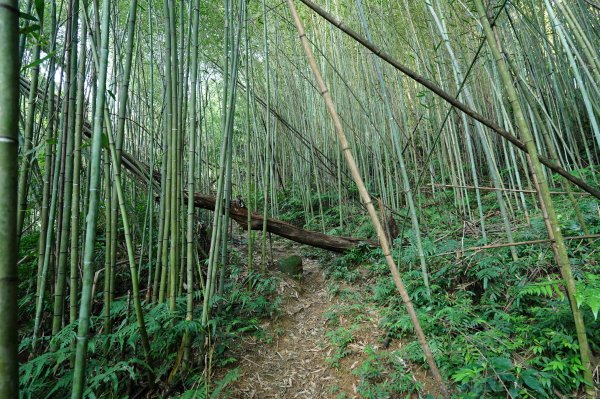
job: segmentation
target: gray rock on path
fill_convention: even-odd
[[[287,274],[293,277],[301,277],[303,273],[302,258],[297,255],[293,255],[279,259],[276,263],[277,269],[283,273]]]

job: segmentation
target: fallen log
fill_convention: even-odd
[[[350,250],[360,244],[366,244],[370,246],[378,246],[375,241],[362,238],[349,237],[329,235],[318,232],[303,229],[286,222],[273,218],[267,218],[267,231],[284,238],[303,244],[335,252],[341,253]],[[141,181],[147,181],[150,175],[152,176],[155,189],[158,189],[161,176],[159,172],[155,171],[151,174],[148,166],[141,162],[133,158],[129,153],[122,152],[122,166]],[[248,228],[248,209],[244,207],[238,207],[232,202],[229,209],[230,217],[234,220],[245,230]],[[196,192],[193,196],[194,204],[196,207],[212,211],[215,209],[216,198],[212,196]],[[250,226],[251,230],[261,230],[263,225],[263,215],[256,213],[250,213],[251,221]]]
[[[269,232],[296,242],[336,252],[345,252],[355,247],[360,244],[366,244],[372,246],[377,246],[376,242],[367,239],[329,235],[318,232],[306,230],[302,229],[291,224],[274,218],[267,218],[267,231]],[[230,217],[234,220],[245,230],[248,228],[248,209],[232,205],[230,207]],[[199,193],[195,193],[193,197],[195,206],[204,209],[214,211],[216,199],[213,197]],[[251,221],[250,226],[251,230],[261,230],[263,225],[263,215],[256,213],[250,213]]]
[[[335,252],[342,253],[350,250],[360,244],[364,244],[375,247],[378,244],[372,240],[360,238],[329,235],[318,232],[303,229],[286,222],[273,218],[267,218],[267,231],[284,238],[303,244]],[[152,176],[154,184],[153,186],[158,192],[161,175],[156,171],[150,172],[150,168],[145,164],[133,158],[130,154],[122,152],[122,166],[133,175],[142,181],[148,181],[149,176]],[[248,228],[248,209],[244,207],[238,207],[232,202],[229,209],[230,217],[234,220],[245,230]],[[193,196],[194,204],[196,207],[212,211],[215,209],[216,198],[212,196],[196,192]],[[262,230],[263,222],[264,219],[262,214],[254,213],[250,213],[251,221],[250,226],[251,230]]]

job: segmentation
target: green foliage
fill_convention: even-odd
[[[576,298],[577,306],[580,307],[584,305],[588,306],[592,312],[595,320],[598,318],[598,313],[600,310],[600,275],[590,273],[586,273],[584,280],[577,285],[577,293]]]
[[[546,297],[550,298],[556,295],[561,299],[565,298],[560,288],[559,284],[563,284],[561,280],[550,279],[550,276],[547,276],[546,280],[528,284],[520,288],[519,297],[526,295],[531,295],[541,297]]]
[[[359,245],[346,253],[342,256],[335,258],[331,261],[327,262],[325,272],[326,276],[339,281],[343,281],[347,283],[354,283],[361,275],[359,270],[362,265],[370,260],[371,252],[366,246]]]
[[[493,357],[460,369],[452,375],[452,379],[464,393],[461,397],[467,398],[494,397],[506,397],[506,393],[513,398],[551,398],[551,383],[547,373],[531,369],[524,369],[514,365],[512,359],[505,357]]]
[[[228,293],[221,297],[215,297],[215,302],[223,305],[223,316],[228,317],[235,314],[252,316],[252,318],[271,317],[276,314],[281,298],[275,296],[279,281],[277,277],[273,276],[268,276],[256,271],[250,271],[241,279],[236,281],[237,277],[241,277],[241,270],[233,266],[232,275],[232,282],[228,284],[224,291]]]
[[[404,397],[410,398],[412,393],[417,391],[419,388],[418,384],[412,379],[410,370],[407,369],[406,363],[397,352],[379,352],[369,346],[364,350],[368,358],[352,373],[359,377],[358,393],[363,397],[369,399],[388,399]]]
[[[345,327],[340,327],[332,331],[326,332],[326,337],[334,349],[333,353],[325,359],[327,362],[334,367],[339,367],[340,361],[351,353],[351,351],[348,347],[354,340],[354,333],[357,328],[356,324],[349,328]]]
[[[137,324],[128,297],[115,299],[110,310],[114,328],[109,334],[93,334],[89,339],[87,370],[87,389],[84,397],[95,398],[125,397],[128,391],[141,389],[151,375],[158,381],[165,380],[172,370],[183,335],[188,332],[194,338],[192,350],[199,353],[193,356],[201,357],[204,343],[199,338],[212,332],[203,328],[200,319],[200,306],[191,321],[185,319],[186,297],[177,298],[175,312],[170,311],[167,304],[153,306],[145,305],[145,321],[150,340],[154,363],[148,364],[144,361]],[[280,302],[276,295],[278,279],[253,272],[246,273],[232,265],[232,276],[225,289],[226,295],[214,298],[216,310],[210,326],[217,325],[221,326],[213,338],[215,345],[215,364],[221,367],[237,361],[228,353],[230,346],[237,345],[240,334],[264,335],[260,327],[261,319],[275,315]],[[72,352],[71,345],[76,336],[76,324],[69,324],[53,337],[50,343],[56,349],[35,357],[24,363],[20,369],[21,394],[23,398],[42,398],[69,397],[72,381],[70,362]],[[203,369],[192,369],[183,374],[179,373],[173,383],[182,389],[181,398],[221,398],[225,393],[226,387],[239,377],[239,369],[233,369],[220,381],[216,381],[207,388],[204,380],[199,381],[197,376],[202,375]],[[102,327],[103,318],[95,316],[91,320],[91,329]],[[26,337],[21,340],[20,351],[27,351],[31,345],[31,339]],[[26,300],[32,302],[35,297],[31,294]],[[28,307],[23,300],[21,310]],[[194,294],[198,299],[202,293],[198,292]]]
[[[479,238],[453,237],[438,241],[422,239],[431,278],[432,297],[428,297],[424,290],[412,233],[408,228],[394,243],[393,255],[398,262],[402,276],[434,355],[443,374],[455,383],[455,398],[554,398],[557,394],[572,395],[584,385],[578,345],[569,304],[550,249],[546,245],[517,247],[519,260],[513,260],[508,247],[476,252],[463,252],[459,258],[453,254],[462,249],[483,244]],[[345,301],[344,308],[351,310],[354,303],[365,307],[366,301],[378,308],[382,336],[403,340],[398,356],[407,364],[427,368],[424,355],[414,336],[412,324],[397,293],[380,250],[352,251],[329,263],[327,273],[331,278],[329,291],[342,296],[338,281],[366,286],[367,295]],[[593,245],[573,245],[569,247],[577,287],[577,305],[583,310],[593,351],[599,351],[600,329],[599,313],[600,281],[597,271],[597,248]],[[433,237],[452,231],[462,232],[462,221],[441,217],[438,209],[425,209],[423,213],[427,226],[434,226]],[[515,233],[515,241],[538,239],[546,235],[543,218],[532,215],[530,228]],[[348,333],[340,330],[341,309],[335,308],[328,316],[332,330],[330,334],[342,349],[349,338]],[[376,385],[381,381],[365,378],[371,374],[365,371],[361,384],[361,396],[386,397],[385,389]],[[576,219],[568,203],[559,208],[564,226],[573,226],[573,234],[581,234],[571,222]],[[358,368],[376,373],[378,368],[371,352],[368,364]],[[399,391],[393,397],[400,397],[405,391]],[[594,229],[596,220],[587,227]],[[352,320],[351,316],[344,315],[344,320]],[[585,200],[581,207],[590,206]],[[347,355],[341,350],[335,353]],[[357,275],[354,270],[364,271]]]
[[[276,276],[270,276],[252,270],[245,272],[235,265],[231,265],[231,278],[226,285],[222,296],[215,295],[214,304],[220,311],[212,317],[211,325],[218,325],[217,334],[212,338],[216,342],[215,349],[215,361],[221,367],[237,361],[228,351],[240,344],[239,338],[244,335],[253,335],[265,341],[269,341],[271,337],[265,333],[261,327],[262,319],[275,317],[278,313],[281,300],[277,295],[279,280]]]
[[[234,368],[236,369],[229,370],[223,378],[215,383],[214,387],[210,390],[203,379],[199,381],[199,386],[185,391],[180,395],[175,398],[180,399],[219,399],[223,397],[222,395],[227,386],[239,379],[240,375],[240,368]]]
[[[305,210],[301,199],[297,196],[286,196],[280,199],[280,218],[281,220],[300,225],[304,224],[305,213],[304,212]]]

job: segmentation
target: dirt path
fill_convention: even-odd
[[[278,290],[283,300],[280,315],[276,320],[266,320],[261,327],[275,334],[270,344],[258,341],[246,341],[243,346],[243,353],[237,354],[241,371],[240,379],[232,385],[231,398],[290,398],[332,398],[336,396],[332,389],[340,389],[352,392],[355,378],[352,374],[331,368],[325,361],[328,351],[326,336],[326,318],[324,314],[331,304],[322,269],[316,260],[303,257],[304,278],[300,282],[283,275]],[[298,247],[274,243],[273,251],[274,259],[295,254],[302,255]]]

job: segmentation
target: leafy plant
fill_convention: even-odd
[[[354,331],[358,328],[354,325],[348,328],[346,327],[340,327],[332,331],[326,332],[326,337],[334,348],[333,354],[325,359],[326,361],[334,367],[338,367],[341,360],[352,352],[348,348],[349,344],[354,341]]]
[[[352,373],[359,377],[358,393],[365,398],[372,399],[389,399],[401,397],[400,396],[409,398],[411,394],[419,389],[419,385],[412,379],[410,371],[406,368],[406,362],[401,358],[397,352],[379,352],[368,345],[365,349],[368,358]]]
[[[581,281],[577,286],[576,302],[578,307],[585,305],[591,309],[594,319],[598,319],[598,314],[600,310],[600,275],[590,273],[586,273],[584,281]]]

